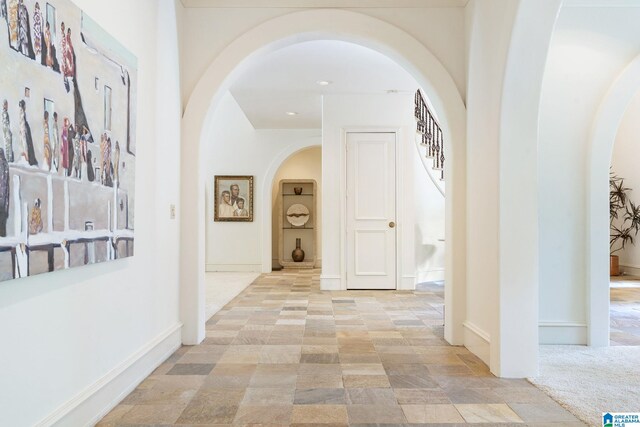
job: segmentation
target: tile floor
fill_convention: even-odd
[[[207,319],[220,310],[228,303],[239,294],[260,275],[259,273],[247,272],[207,272],[205,275],[205,293],[206,297],[205,306],[205,313]]]
[[[612,286],[610,290],[611,303],[610,308],[610,345],[640,346],[640,280],[636,278],[616,279],[612,278]],[[616,287],[621,281],[622,287]]]
[[[320,292],[318,271],[314,271],[285,271],[263,275],[207,322],[207,337],[201,345],[181,348],[145,380],[100,422],[100,426],[162,425],[270,425],[274,426],[423,425],[482,423],[486,425],[579,426],[583,424],[536,388],[524,380],[499,379],[490,374],[484,364],[463,347],[449,346],[442,338],[442,287],[425,285],[415,292],[372,291]]]

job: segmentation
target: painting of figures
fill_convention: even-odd
[[[135,146],[137,59],[69,0],[0,0],[0,281],[13,279],[132,256],[134,252]]]

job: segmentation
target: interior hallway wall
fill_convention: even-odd
[[[445,198],[438,190],[432,181],[419,156],[424,156],[426,151],[424,147],[414,151],[413,156],[414,182],[413,186],[414,190],[415,228],[416,283],[444,280],[445,262]],[[434,171],[437,180],[439,176],[439,171]],[[411,156],[412,152],[407,154]]]
[[[640,52],[640,42],[635,27],[620,25],[621,22],[637,22],[640,18],[640,9],[632,7],[563,7],[559,15],[547,62],[540,105],[539,161],[540,287],[540,342],[544,344],[586,344],[588,339],[588,319],[587,252],[589,244],[587,240],[588,213],[586,209],[589,173],[587,169],[590,137],[600,104],[611,86],[627,64]]]
[[[278,253],[279,223],[280,208],[278,203],[280,191],[279,181],[285,179],[314,179],[317,184],[315,230],[316,234],[317,250],[316,267],[321,267],[322,241],[322,211],[321,207],[322,187],[322,152],[321,147],[312,147],[296,153],[285,161],[280,167],[273,181],[272,192],[272,260],[274,268],[280,268]]]
[[[138,86],[135,230],[135,255],[130,258],[5,282],[0,287],[0,426],[50,425],[58,421],[63,425],[91,425],[180,345],[180,328],[178,308],[179,218],[171,219],[169,205],[179,202],[180,116],[179,64],[174,0],[153,0],[127,1],[75,0],[76,4],[133,53],[138,59]],[[77,43],[74,49],[82,49],[82,43]]]
[[[266,269],[263,263],[263,250],[271,250],[271,238],[263,243],[263,228],[271,229],[271,219],[265,216],[266,212],[271,213],[272,207],[271,195],[264,191],[272,189],[272,179],[284,159],[289,156],[282,154],[320,144],[320,130],[255,130],[231,94],[227,92],[224,96],[220,106],[214,113],[207,132],[209,143],[205,148],[205,158],[208,159],[206,173],[206,271],[244,271],[261,272]],[[253,214],[253,222],[214,222],[214,179],[215,175],[250,175],[254,177]],[[266,268],[270,271],[271,263]],[[267,257],[271,260],[271,254]]]
[[[510,28],[513,22],[514,8],[504,1],[494,2],[471,1],[469,8],[468,27],[469,37],[468,91],[467,100],[468,117],[467,126],[467,261],[467,316],[465,324],[465,346],[477,355],[494,370],[499,366],[499,340],[498,309],[500,276],[499,264],[500,142],[500,121],[503,81],[508,51]]]

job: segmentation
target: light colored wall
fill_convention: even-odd
[[[626,111],[617,133],[611,163],[611,169],[620,177],[624,178],[625,186],[632,189],[629,195],[632,202],[637,205],[640,204],[640,171],[637,166],[637,162],[640,157],[640,91],[634,97]],[[640,245],[637,244],[638,240],[634,239],[635,245],[627,244],[624,250],[616,253],[620,258],[620,263],[623,267],[623,270],[631,274],[637,274],[640,267]]]
[[[420,149],[407,154],[413,158],[414,197],[415,223],[414,231],[415,235],[416,279],[417,283],[436,280],[444,280],[445,260],[445,198],[438,190],[432,181],[419,157],[425,155],[425,148],[420,146]],[[435,176],[439,178],[439,171],[434,171]]]
[[[465,344],[486,363],[494,368],[498,365],[497,358],[498,334],[498,310],[496,306],[499,290],[499,236],[497,232],[499,225],[499,117],[501,109],[502,87],[508,40],[502,32],[510,24],[508,20],[503,19],[505,2],[475,2],[471,2],[469,61],[467,106],[468,110],[467,133],[467,228],[467,316],[465,324]],[[502,31],[490,31],[498,28]]]
[[[322,193],[322,152],[321,147],[312,147],[301,151],[288,158],[280,167],[273,181],[272,190],[272,258],[274,267],[279,267],[278,259],[279,211],[278,199],[280,191],[279,182],[284,179],[313,179],[317,182],[316,206],[317,210],[316,214],[315,227],[317,246],[317,253],[316,266],[321,266],[322,240],[321,242],[322,230],[322,211],[320,202]]]
[[[307,147],[320,144],[320,130],[255,130],[246,117],[231,94],[226,92],[220,106],[215,112],[207,130],[209,144],[204,148],[207,167],[206,172],[206,271],[247,271],[262,272],[271,270],[271,213],[272,209],[271,192],[273,179],[281,163],[294,152]],[[254,222],[214,222],[214,175],[254,175]]]
[[[322,170],[324,191],[322,196],[323,224],[322,236],[323,242],[321,288],[328,290],[346,289],[346,277],[344,267],[344,250],[340,236],[344,234],[342,222],[346,211],[344,193],[346,187],[345,168],[345,149],[343,137],[345,130],[385,130],[394,129],[399,131],[398,139],[397,176],[399,190],[396,196],[398,209],[397,226],[399,239],[398,248],[398,268],[400,280],[397,285],[399,289],[412,289],[415,285],[415,227],[413,162],[416,154],[413,139],[415,134],[413,112],[413,94],[390,94],[386,95],[326,95],[323,99],[323,119]]]
[[[300,9],[271,7],[266,6],[261,8],[186,8],[184,15],[184,32],[182,42],[183,55],[182,64],[182,74],[183,101],[185,105],[197,82],[211,62],[221,51],[235,39],[248,30],[272,18],[292,12]],[[405,30],[432,51],[452,76],[463,97],[465,93],[464,31],[464,8],[457,7],[427,8],[358,8],[349,10],[375,17]]]
[[[172,1],[76,0],[77,4],[139,58],[138,100],[144,100],[138,107],[136,183],[136,252],[133,258],[22,279],[0,284],[0,322],[2,381],[0,389],[0,425],[33,425],[41,421],[48,425],[60,419],[62,425],[88,425],[93,423],[180,345],[180,326],[178,318],[178,220],[169,220],[169,204],[179,200],[179,175],[180,95],[174,9]]]
[[[586,210],[589,172],[587,168],[590,148],[588,144],[601,101],[621,71],[640,52],[640,42],[624,34],[624,27],[618,24],[639,17],[640,11],[636,8],[569,7],[561,9],[547,61],[540,104],[539,143],[539,204],[540,244],[539,248],[540,268],[540,343],[586,344],[587,340],[587,270],[587,214]]]

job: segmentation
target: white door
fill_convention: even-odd
[[[396,237],[395,218],[396,210],[395,133],[347,133],[347,169],[346,173],[347,189],[347,216],[346,220],[347,234],[347,289],[396,289]]]

